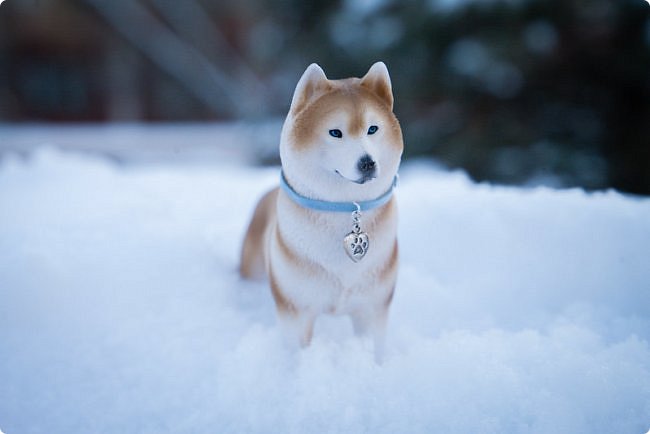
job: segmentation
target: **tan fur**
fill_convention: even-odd
[[[272,294],[276,303],[276,307],[281,315],[296,315],[297,311],[296,307],[292,304],[290,300],[284,295],[281,289],[277,283],[272,271],[270,271],[270,283]]]
[[[240,275],[245,278],[250,279],[262,279],[265,275],[265,265],[263,253],[265,250],[266,232],[276,217],[276,204],[279,188],[275,188],[263,196],[258,203],[251,221],[242,247],[240,263]]]
[[[379,280],[390,281],[396,280],[396,274],[398,267],[398,250],[398,243],[396,239],[392,252],[392,253],[383,267],[379,270],[378,275]]]
[[[287,243],[282,235],[281,230],[277,225],[274,232],[276,244],[278,248],[278,252],[282,255],[285,260],[297,267],[300,267],[312,275],[316,275],[325,273],[322,267],[305,257],[301,257],[296,249],[288,246]],[[268,263],[268,258],[264,260]]]
[[[375,339],[375,352],[381,352],[389,307],[394,295],[398,269],[397,218],[396,202],[394,197],[382,206],[362,213],[362,230],[368,234],[370,247],[365,257],[356,264],[345,253],[343,238],[351,229],[351,213],[315,211],[298,205],[282,190],[274,189],[261,199],[254,213],[242,247],[240,273],[244,278],[261,278],[266,271],[281,324],[304,346],[311,341],[315,319],[322,313],[345,314],[351,317],[355,332],[370,335]],[[321,200],[345,202],[370,200],[378,197],[389,189],[398,167],[403,145],[400,126],[392,111],[393,98],[386,66],[378,61],[362,79],[328,80],[319,66],[313,64],[305,71],[297,86],[282,134],[280,149],[284,174],[290,185],[301,195]],[[370,155],[377,164],[375,177],[357,182],[361,170],[358,163],[364,155]],[[331,129],[341,129],[343,138],[333,138],[327,133]],[[379,126],[376,134],[369,134],[369,125]]]
[[[309,105],[312,110],[305,110],[305,106],[296,114],[294,132],[294,143],[298,146],[306,146],[314,141],[314,136],[318,131],[316,127],[329,113],[337,111],[344,111],[349,114],[351,120],[347,127],[351,134],[358,136],[365,133],[365,121],[360,115],[358,104],[362,100],[365,104],[369,103],[380,110],[387,103],[365,88],[359,86],[360,82],[357,78],[353,85],[351,82],[334,87],[334,90],[318,98]],[[392,143],[401,144],[401,130],[397,129],[390,130]]]

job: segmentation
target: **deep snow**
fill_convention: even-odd
[[[609,192],[588,194],[578,190],[522,189],[473,184],[463,174],[441,172],[423,163],[404,164],[399,188],[401,273],[391,315],[386,361],[380,367],[374,363],[370,345],[353,337],[347,320],[338,318],[320,320],[312,347],[294,354],[282,347],[269,292],[265,285],[241,281],[236,272],[240,241],[256,199],[277,182],[278,170],[241,167],[236,165],[120,167],[98,159],[46,149],[26,160],[14,157],[0,161],[0,427],[6,434],[63,433],[367,432],[372,433],[645,433],[650,427],[650,201]]]

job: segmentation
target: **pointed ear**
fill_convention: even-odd
[[[367,88],[377,95],[380,99],[386,103],[388,107],[392,110],[393,106],[393,98],[391,82],[387,67],[383,62],[379,61],[372,65],[368,72],[361,80],[361,85]]]
[[[311,63],[307,68],[300,79],[295,89],[291,104],[290,111],[295,114],[304,108],[306,104],[312,100],[315,97],[330,88],[329,82],[324,72],[320,66],[315,63]]]

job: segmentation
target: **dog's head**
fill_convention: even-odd
[[[283,129],[280,151],[285,176],[295,189],[301,193],[318,199],[344,201],[365,200],[378,196],[389,188],[398,169],[403,148],[403,141],[400,126],[392,111],[393,97],[390,78],[384,62],[376,62],[364,77],[338,80],[329,80],[318,64],[311,64],[303,74],[297,85]]]

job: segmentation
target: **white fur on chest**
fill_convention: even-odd
[[[392,290],[389,283],[380,281],[379,272],[390,259],[393,252],[396,235],[396,217],[392,214],[387,216],[384,208],[362,212],[361,229],[369,236],[369,248],[365,257],[360,261],[355,263],[346,254],[343,241],[346,235],[352,231],[352,213],[308,211],[300,208],[281,192],[278,197],[277,210],[277,228],[286,244],[304,263],[287,261],[278,252],[279,248],[276,238],[270,235],[268,244],[274,276],[286,291],[288,296],[300,304],[321,311],[336,313],[347,313],[355,308],[358,303],[385,299],[387,291]]]

